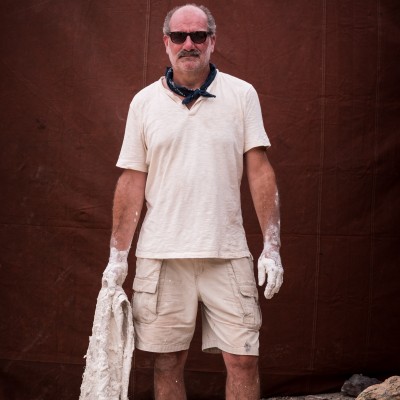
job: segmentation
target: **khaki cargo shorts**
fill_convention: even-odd
[[[201,305],[202,321],[202,350],[208,352],[226,352],[239,355],[258,355],[259,343],[259,331],[261,324],[261,314],[251,258],[230,259],[168,259],[162,260],[138,258],[133,288],[134,292],[132,303],[135,333],[135,344],[137,348],[146,351],[161,353],[174,352],[188,349],[194,333],[198,306]]]

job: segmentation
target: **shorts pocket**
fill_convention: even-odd
[[[243,316],[243,323],[257,329],[261,328],[261,313],[258,300],[258,292],[254,275],[253,264],[250,258],[243,258],[239,259],[231,259],[232,275],[237,291],[237,296]]]
[[[136,273],[133,284],[134,295],[132,301],[132,312],[134,320],[143,323],[152,323],[157,317],[158,286],[159,282],[160,272],[162,264],[162,260],[137,258]]]

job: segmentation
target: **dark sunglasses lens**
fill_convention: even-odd
[[[182,44],[186,40],[187,34],[188,33],[182,32],[171,32],[169,36],[170,36],[172,42],[176,44]]]
[[[204,43],[207,37],[207,32],[201,31],[196,31],[198,32],[194,32],[190,33],[191,40],[195,43],[197,44]]]
[[[195,32],[189,32],[191,33],[183,32],[171,32],[169,35],[171,39],[172,42],[176,44],[180,44],[184,43],[188,35],[191,39],[193,43],[199,44],[204,43],[207,37],[207,32],[201,31],[197,31]]]

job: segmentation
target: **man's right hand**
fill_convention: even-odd
[[[112,247],[110,253],[110,257],[109,262],[104,272],[103,271],[102,286],[104,288],[114,288],[114,290],[116,286],[121,286],[124,282],[128,272],[128,265],[127,260],[129,249],[124,251],[120,251]]]

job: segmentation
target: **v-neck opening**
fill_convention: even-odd
[[[201,96],[195,100],[190,108],[186,105],[182,103],[183,98],[173,92],[167,87],[165,87],[163,83],[164,77],[163,75],[159,80],[160,86],[161,84],[161,88],[165,93],[168,97],[169,97],[176,103],[180,105],[182,109],[185,109],[189,114],[194,109],[192,108],[197,108],[199,107],[201,102],[205,101],[207,99],[212,100],[215,98],[206,98],[202,96]],[[218,76],[218,72],[217,75],[213,81],[210,85],[208,89],[212,88],[216,83]]]

